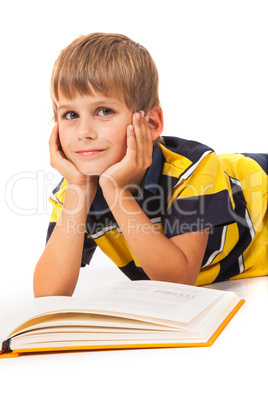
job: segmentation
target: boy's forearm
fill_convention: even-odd
[[[197,275],[188,268],[188,261],[181,249],[174,244],[159,231],[146,215],[132,196],[129,191],[118,190],[117,193],[113,193],[106,194],[106,200],[109,205],[113,205],[112,212],[135,257],[150,279],[155,280],[194,284]]]
[[[64,202],[60,216],[49,241],[35,268],[34,279],[34,293],[35,297],[54,295],[60,295],[71,296],[75,288],[79,274],[84,241],[85,227],[86,220],[89,208],[92,202],[94,197],[90,197],[90,192],[67,187]],[[75,197],[74,191],[78,192]]]

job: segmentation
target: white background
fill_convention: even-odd
[[[52,112],[49,94],[49,83],[52,66],[61,49],[79,35],[98,31],[123,33],[147,47],[157,64],[160,77],[160,96],[165,118],[164,134],[193,139],[206,143],[219,152],[267,152],[268,112],[268,1],[216,1],[136,1],[132,3],[117,0],[111,1],[49,1],[43,2],[10,0],[1,7],[1,112],[2,118],[1,131],[1,235],[2,239],[1,266],[1,282],[6,284],[0,291],[8,295],[15,291],[32,293],[32,275],[36,261],[43,250],[50,210],[47,198],[59,178],[49,165],[48,141],[51,129]]]
[[[43,250],[50,211],[50,206],[46,199],[59,178],[49,165],[48,141],[51,129],[52,112],[49,93],[49,83],[52,66],[61,49],[79,35],[98,31],[123,33],[147,47],[158,66],[160,78],[160,96],[165,118],[164,134],[193,139],[206,143],[219,152],[267,152],[268,112],[268,2],[258,0],[188,1],[118,1],[48,0],[44,2],[11,0],[2,4],[1,11],[1,119],[1,280],[2,284],[0,292],[8,295],[22,291],[32,294],[32,275],[36,261]]]
[[[77,0],[15,1],[9,0],[2,3],[0,28],[1,52],[0,78],[1,92],[1,229],[0,300],[3,304],[11,299],[32,296],[32,277],[35,265],[43,249],[51,209],[47,199],[53,187],[57,184],[59,177],[49,165],[48,141],[51,129],[52,111],[49,94],[49,83],[52,66],[61,49],[78,36],[92,32],[116,32],[123,33],[146,47],[156,62],[160,77],[160,96],[165,118],[164,135],[173,135],[196,140],[208,144],[218,152],[267,152],[268,112],[268,2],[257,0],[204,0],[125,1],[115,0]],[[98,254],[92,264],[94,272],[101,272],[100,264],[109,264]],[[111,275],[120,275],[114,270]]]

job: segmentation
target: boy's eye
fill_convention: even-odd
[[[65,118],[68,120],[76,119],[78,116],[75,112],[69,112],[65,114],[64,117]]]
[[[98,110],[97,114],[102,117],[106,117],[109,116],[114,113],[111,109],[107,108],[102,108]]]

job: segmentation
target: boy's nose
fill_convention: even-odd
[[[79,125],[77,134],[78,138],[78,140],[87,139],[85,138],[92,139],[96,139],[97,137],[97,132],[93,126],[93,125],[88,122],[84,122]]]

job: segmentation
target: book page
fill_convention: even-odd
[[[90,309],[99,309],[107,311],[121,312],[160,319],[173,321],[177,321],[181,323],[188,323],[216,300],[223,295],[222,291],[215,290],[208,293],[208,289],[157,281],[130,281],[128,282],[121,282],[103,291],[99,291],[88,297],[73,300],[72,307],[83,308],[90,305]]]
[[[125,314],[131,314],[165,320],[177,321],[181,323],[188,323],[201,312],[209,306],[226,292],[216,290],[156,281],[122,281],[117,284],[107,288],[91,292],[89,295],[81,298],[65,297],[61,296],[55,297],[46,297],[34,299],[16,306],[12,309],[6,308],[4,315],[0,313],[0,341],[5,340],[12,331],[18,326],[31,318],[48,312],[59,311],[68,311],[72,312],[89,310],[120,313]]]
[[[44,297],[33,299],[24,300],[22,303],[15,302],[11,304],[4,306],[0,306],[0,347],[3,340],[7,339],[8,336],[15,328],[31,318],[44,314],[50,311],[56,311],[68,308],[69,303],[71,302],[72,298],[63,296],[53,296],[51,297]]]

